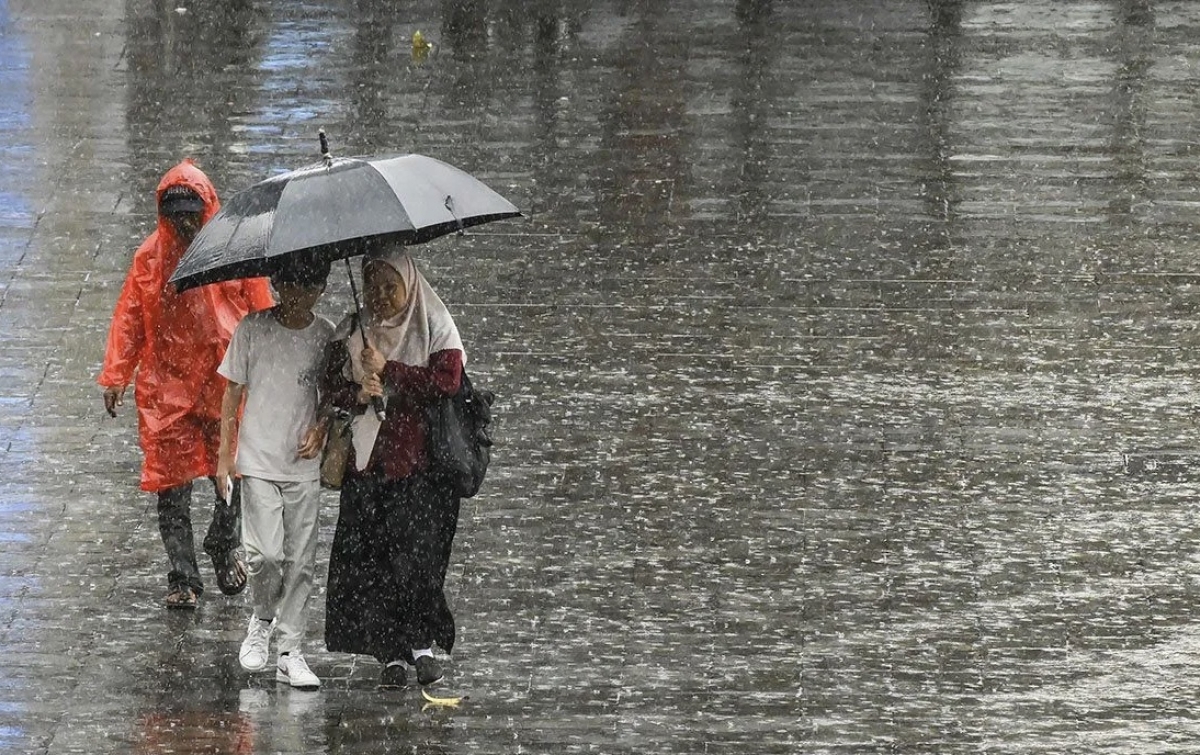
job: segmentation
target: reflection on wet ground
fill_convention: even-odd
[[[0,116],[5,164],[0,204],[0,749],[18,752],[607,752],[1184,752],[1195,748],[1197,540],[1193,514],[1200,474],[1192,383],[1197,310],[1194,77],[1200,6],[1139,0],[986,4],[951,0],[810,4],[755,0],[642,3],[501,0],[167,3],[133,0],[84,13],[61,0],[0,2]],[[425,709],[416,690],[380,693],[375,662],[309,648],[323,691],[299,694],[242,674],[234,657],[248,611],[241,600],[208,596],[194,617],[159,610],[163,568],[150,499],[137,492],[133,414],[105,420],[93,381],[111,308],[132,248],[151,225],[151,191],[166,165],[193,154],[225,192],[316,158],[316,128],[328,130],[338,153],[423,152],[470,169],[528,211],[528,218],[423,246],[419,257],[463,328],[477,380],[498,393],[498,448],[488,485],[466,508],[450,582],[461,631],[447,690],[471,693],[461,709]],[[340,278],[321,303],[333,315],[349,300]],[[323,519],[322,574],[336,512],[332,496]],[[415,58],[410,38],[419,29],[435,46]]]

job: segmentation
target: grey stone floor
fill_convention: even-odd
[[[1197,586],[1200,563],[1196,398],[1200,256],[1198,170],[1200,4],[1162,1],[892,2],[470,0],[375,2],[9,0],[0,10],[0,752],[25,753],[1200,753]],[[375,662],[324,652],[319,595],[308,657],[327,684],[319,694],[294,693],[241,673],[235,655],[248,609],[241,598],[206,597],[194,616],[161,610],[165,570],[150,498],[135,488],[139,458],[132,412],[106,419],[94,383],[109,315],[132,250],[153,224],[152,190],[163,170],[193,155],[226,193],[314,159],[319,126],[341,154],[422,151],[476,172],[528,214],[416,250],[462,327],[477,380],[499,393],[496,459],[484,492],[465,507],[449,584],[462,640],[448,664],[448,689],[471,694],[458,711],[424,710],[417,692],[379,693]],[[408,39],[419,29],[436,45],[427,61],[414,61]],[[330,494],[323,517],[322,576],[337,510]],[[339,283],[320,305],[334,315],[350,300]]]

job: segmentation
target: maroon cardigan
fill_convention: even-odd
[[[358,471],[352,448],[347,470],[348,475],[376,474],[394,480],[406,478],[427,468],[426,440],[428,425],[426,408],[437,399],[454,395],[459,391],[463,366],[463,352],[455,348],[431,353],[427,367],[418,367],[387,360],[382,376],[386,392],[391,394],[387,407],[387,417],[382,425],[365,470]],[[368,409],[368,405],[358,403],[357,394],[360,386],[342,376],[342,367],[347,357],[345,341],[334,345],[335,352],[328,361],[322,383],[322,403],[359,415]],[[340,344],[340,357],[336,350]]]

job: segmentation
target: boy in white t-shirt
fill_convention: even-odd
[[[313,587],[319,511],[319,457],[326,429],[318,417],[318,381],[324,350],[333,333],[333,324],[311,311],[325,287],[330,264],[310,261],[288,265],[270,276],[280,304],[253,314],[239,321],[218,372],[229,381],[223,399],[217,481],[222,490],[228,489],[235,466],[233,451],[236,436],[236,472],[242,477],[242,535],[254,612],[239,654],[240,665],[252,673],[267,669],[271,632],[278,633],[277,680],[300,689],[318,690],[320,681],[303,658],[302,647],[307,621],[307,606]],[[245,398],[245,407],[238,427],[238,408]]]

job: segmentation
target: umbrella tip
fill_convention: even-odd
[[[327,137],[323,128],[318,130],[319,143],[320,145],[321,157],[327,166],[330,165],[332,161],[332,157],[329,151]]]

